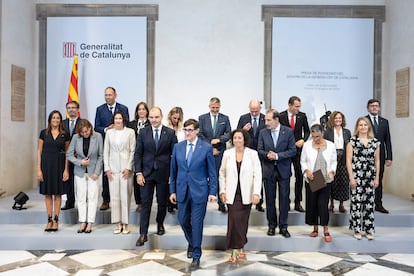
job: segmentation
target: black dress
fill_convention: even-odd
[[[66,154],[65,150],[65,146],[66,142],[70,140],[70,136],[67,134],[59,134],[55,140],[51,134],[46,135],[46,129],[43,129],[40,134],[39,139],[43,140],[43,147],[41,157],[41,168],[43,175],[43,181],[40,181],[39,190],[41,195],[61,195],[66,193],[66,190],[64,189],[63,174],[65,167]]]

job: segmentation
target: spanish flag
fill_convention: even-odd
[[[74,57],[72,69],[71,74],[69,87],[68,94],[68,102],[73,101],[77,101],[79,104],[78,77],[78,55],[75,55]],[[78,117],[80,117],[80,109],[78,112]],[[66,114],[66,117],[68,117],[68,114]]]

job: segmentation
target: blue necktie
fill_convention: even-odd
[[[187,165],[189,166],[190,163],[192,158],[193,152],[193,144],[191,143],[188,145],[190,146],[187,156]]]
[[[214,138],[216,136],[217,126],[217,115],[213,115],[213,134]]]
[[[255,137],[256,135],[258,126],[257,123],[257,118],[255,117],[253,118],[254,120],[252,128],[253,126],[253,133]]]
[[[109,109],[112,114],[113,114],[113,108],[115,107],[111,106],[110,105]]]
[[[277,130],[275,129],[271,131],[272,138],[273,140],[274,148],[276,148],[278,138],[277,135]]]
[[[159,131],[156,127],[155,131],[155,135],[154,139],[156,147],[158,145],[159,137],[158,131]]]

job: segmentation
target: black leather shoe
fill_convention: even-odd
[[[61,209],[62,210],[66,210],[73,209],[74,208],[74,204],[70,204],[69,202],[69,205],[67,201],[65,204]]]
[[[275,228],[269,227],[268,232],[267,230],[267,235],[270,236],[275,236]]]
[[[102,211],[109,209],[109,202],[105,201],[104,201],[101,206],[100,209]]]
[[[280,234],[286,238],[290,238],[291,236],[287,229],[282,229],[279,231],[279,235]]]
[[[294,210],[298,211],[299,212],[305,212],[305,210],[303,208],[300,203],[296,203],[295,206]]]
[[[157,234],[160,235],[164,235],[165,233],[165,229],[163,225],[164,224],[158,224],[157,227]]]
[[[200,266],[200,259],[194,258],[192,261],[191,265],[191,269],[194,270],[199,268]]]
[[[192,246],[188,245],[187,252],[187,258],[191,259],[192,257]]]
[[[144,244],[148,239],[147,240],[147,235],[143,234],[142,233],[136,243],[136,246],[143,246]]]
[[[381,205],[382,206],[375,206],[375,211],[380,212],[386,214],[387,214],[390,212],[386,209]]]
[[[223,213],[226,213],[226,210],[225,205],[219,205],[218,210]]]
[[[263,207],[261,206],[263,205],[256,205],[256,210],[260,212],[264,212],[265,211]]]

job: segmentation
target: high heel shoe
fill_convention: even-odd
[[[122,231],[122,234],[129,234],[130,232],[128,225],[129,224],[125,224]]]
[[[123,230],[122,224],[118,223],[117,228],[114,229],[113,234],[120,234]]]
[[[88,223],[86,228],[84,232],[87,234],[90,234],[92,231],[92,223]]]
[[[58,215],[55,215],[54,218],[53,225],[50,231],[56,232],[57,230],[58,232],[58,226],[59,226],[58,222],[59,220]]]
[[[86,227],[86,223],[85,222],[81,222],[83,223],[81,224],[80,229],[77,230],[77,233],[83,233],[87,231],[85,231]]]
[[[48,222],[44,230],[46,232],[50,232],[52,228],[53,224],[52,216],[48,216]]]
[[[339,212],[344,213],[348,212],[347,211],[343,205],[340,205],[339,208]]]
[[[333,213],[334,211],[334,206],[335,205],[331,204],[329,206],[329,212]]]

